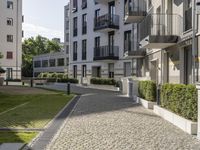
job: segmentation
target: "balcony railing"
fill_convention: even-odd
[[[119,58],[119,47],[117,46],[102,46],[98,47],[95,47],[94,50],[94,60],[118,60]]]
[[[125,5],[125,22],[139,22],[145,17],[147,13],[146,2],[145,0],[127,0],[127,1]]]
[[[189,8],[189,9],[185,11],[185,24],[184,31],[186,31],[192,29],[192,20],[191,22],[192,14],[192,8]]]
[[[182,26],[182,19],[179,15],[169,14],[149,14],[139,25],[140,41],[141,41],[147,37],[150,36],[166,36],[170,37],[174,36],[176,37],[181,35],[183,31]]]
[[[94,30],[100,30],[108,28],[117,29],[119,29],[119,17],[118,15],[110,14],[105,14],[107,15],[103,15],[98,17],[94,19]]]

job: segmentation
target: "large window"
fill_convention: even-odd
[[[51,67],[55,67],[56,65],[56,60],[54,59],[50,59],[49,62],[49,66]]]
[[[13,19],[11,18],[7,18],[7,25],[9,26],[13,26]]]
[[[192,0],[185,0],[184,6],[185,5],[184,20],[185,24],[184,25],[184,31],[186,31],[192,29],[192,20],[191,22],[192,14]]]
[[[86,77],[87,75],[87,66],[86,65],[82,65],[82,77]]]
[[[87,58],[87,40],[83,40],[82,43],[82,60],[86,60]]]
[[[13,59],[13,52],[9,52],[11,51],[7,52],[7,57],[5,58],[9,59]]]
[[[48,67],[48,60],[42,60],[42,67]]]
[[[7,1],[7,8],[9,9],[13,9],[13,2],[11,1]]]
[[[41,61],[34,61],[34,67],[36,68],[40,68],[41,66]]]
[[[82,9],[88,8],[87,7],[87,0],[82,0],[82,7],[81,5]]]
[[[7,42],[13,42],[13,35],[7,35]]]
[[[73,76],[76,80],[77,76],[77,65],[74,65],[73,68]]]
[[[73,5],[72,12],[76,12],[78,9],[78,0],[73,0]]]
[[[82,17],[82,34],[87,34],[87,14],[83,14]]]
[[[77,19],[79,18],[76,17],[74,18],[73,19],[73,36],[77,36],[78,32],[77,23]]]
[[[77,42],[76,40],[73,44],[73,61],[76,61],[77,59]]]
[[[57,66],[64,66],[65,65],[64,62],[64,58],[60,58],[58,59],[57,60]]]
[[[129,51],[131,51],[131,31],[125,31],[124,34],[124,52]]]

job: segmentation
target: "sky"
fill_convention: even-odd
[[[60,38],[61,38],[61,41],[64,41],[64,7],[68,2],[68,0],[23,0],[23,9],[24,21],[23,26],[24,34],[24,38],[34,37],[38,35],[42,35],[43,36],[51,39],[55,37]]]

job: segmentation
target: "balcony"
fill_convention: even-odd
[[[102,46],[98,47],[95,47],[94,50],[94,61],[112,61],[119,60],[119,47],[117,46]]]
[[[112,0],[94,0],[95,3],[104,4],[109,4],[107,3],[114,1]]]
[[[106,14],[94,19],[94,31],[108,32],[113,31],[119,29],[119,16],[117,15]]]
[[[183,24],[183,20],[179,15],[157,14],[150,14],[139,24],[140,48],[159,49],[163,49],[174,45],[178,42],[179,38],[183,31],[182,24]]]
[[[146,49],[137,49],[139,50],[126,51],[124,54],[124,58],[127,59],[137,58],[141,58],[145,57],[146,53]]]
[[[125,5],[125,17],[124,19],[125,23],[137,23],[143,20],[145,17],[147,13],[146,10],[146,4],[145,0],[127,0],[126,4]]]

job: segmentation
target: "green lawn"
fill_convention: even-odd
[[[18,128],[43,128],[60,110],[72,99],[73,95],[68,96],[62,93],[57,93],[59,94],[54,94],[46,95],[48,94],[42,95],[21,95],[11,96],[12,99],[8,99],[4,94],[2,97],[2,94],[0,94],[0,101],[1,101],[5,104],[10,102],[11,101],[18,101],[23,100],[29,103],[21,107],[14,110],[8,112],[4,114],[0,115],[0,129],[1,127]],[[1,105],[0,105],[1,108],[3,106]]]
[[[19,132],[21,133],[15,132],[0,132],[0,143],[28,143],[39,133],[33,132]]]
[[[55,92],[54,94],[46,94],[24,95],[12,95],[4,94],[0,93],[0,113],[22,104],[28,102],[27,104],[2,114],[0,114],[0,128],[20,128],[24,129],[29,128],[44,128],[46,124],[47,125],[49,121],[51,121],[60,110],[72,99],[74,95],[69,96],[63,93],[59,92]],[[37,133],[35,132],[8,132],[0,131],[0,143],[13,142],[22,142],[27,143],[37,135]]]

